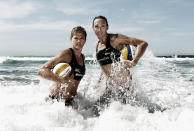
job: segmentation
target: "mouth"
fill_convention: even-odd
[[[99,32],[98,34],[97,32],[97,36],[103,36],[103,33]]]
[[[80,48],[81,48],[82,44],[81,43],[77,43],[76,46]]]

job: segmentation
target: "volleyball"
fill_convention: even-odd
[[[71,66],[67,63],[60,63],[56,65],[53,69],[53,73],[59,75],[57,76],[63,77],[67,75],[67,73],[68,75],[71,70]]]
[[[133,59],[135,55],[135,47],[128,45],[126,45],[122,48],[121,53],[121,59],[124,60],[131,60],[129,61],[133,60]]]

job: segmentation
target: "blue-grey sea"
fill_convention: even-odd
[[[110,105],[101,111],[99,117],[95,117],[90,114],[88,109],[83,108],[79,110],[64,106],[63,102],[46,103],[44,99],[49,93],[49,89],[51,86],[51,82],[42,78],[37,75],[37,70],[47,61],[53,57],[27,56],[18,57],[14,56],[1,56],[0,59],[0,131],[184,131],[194,131],[194,56],[181,56],[177,55],[172,57],[156,57],[149,51],[147,51],[139,62],[138,65],[131,70],[133,74],[133,86],[139,93],[140,97],[148,99],[152,102],[167,108],[164,112],[157,111],[149,114],[147,108],[128,104],[123,104],[117,101],[112,101]],[[86,73],[79,86],[78,93],[90,101],[96,101],[103,93],[105,85],[102,84],[100,88],[94,88],[98,80],[100,72],[100,67],[96,62],[94,57],[90,56],[86,56]],[[80,102],[80,106],[88,103]]]

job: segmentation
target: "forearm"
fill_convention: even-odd
[[[56,82],[60,82],[61,81],[60,77],[59,77],[55,74],[49,69],[46,68],[42,68],[38,70],[38,75],[39,75],[44,78],[48,80],[51,80]]]
[[[136,51],[135,56],[132,62],[133,62],[133,66],[135,66],[138,62],[139,60],[143,55],[148,45],[148,43],[146,42],[142,42],[142,43],[138,45]]]

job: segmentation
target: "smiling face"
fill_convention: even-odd
[[[80,33],[75,33],[72,37],[71,39],[72,45],[73,48],[77,50],[82,50],[83,47],[86,41],[85,36],[84,34]]]
[[[98,18],[94,20],[93,23],[93,29],[98,38],[100,39],[106,36],[107,35],[108,25],[107,23],[104,19]]]

